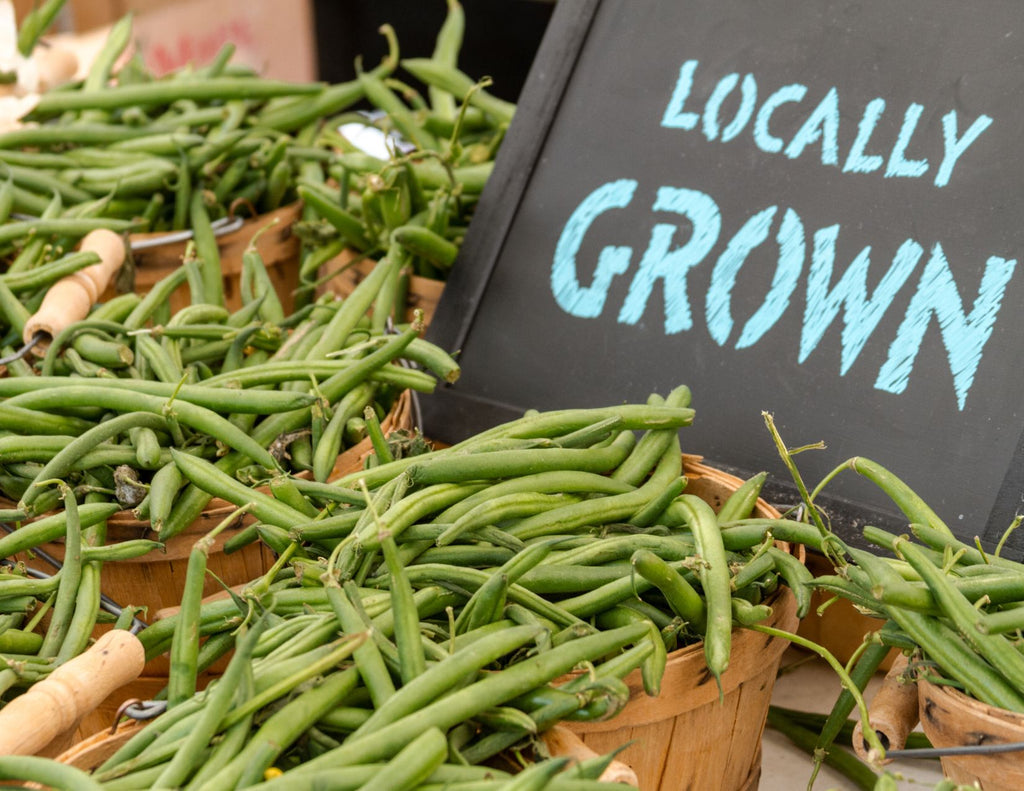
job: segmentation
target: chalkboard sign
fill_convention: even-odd
[[[684,382],[693,389],[697,418],[683,433],[685,449],[742,471],[769,470],[778,481],[787,479],[761,413],[769,411],[790,446],[824,440],[828,449],[799,455],[800,470],[811,483],[848,456],[865,455],[887,466],[919,492],[962,537],[993,545],[1024,503],[1024,267],[1017,265],[1024,250],[1024,7],[1016,0],[950,0],[779,2],[735,0],[575,0],[558,4],[521,98],[519,109],[429,334],[432,340],[462,353],[463,378],[425,403],[427,433],[450,440],[533,408],[545,409],[636,401]],[[893,507],[870,484],[847,472],[828,491],[853,505],[854,521],[892,522]],[[1021,555],[1024,535],[1008,548]]]

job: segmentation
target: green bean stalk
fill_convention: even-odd
[[[851,661],[856,685],[862,689],[891,648],[898,648],[910,657],[908,679],[926,678],[934,683],[951,685],[980,701],[1009,711],[1024,712],[1024,664],[1018,646],[1022,595],[1024,591],[1024,564],[1004,557],[1000,551],[1019,520],[1010,525],[1000,544],[991,551],[959,540],[940,517],[904,480],[874,460],[856,456],[841,463],[813,489],[803,489],[806,521],[817,508],[814,500],[842,472],[855,472],[878,487],[907,519],[907,532],[897,535],[868,524],[861,532],[871,551],[851,546],[827,530],[821,531],[824,519],[805,526],[809,545],[817,533],[817,545],[833,562],[835,574],[820,575],[809,584],[827,594],[850,601],[861,611],[877,619],[879,628],[866,636],[864,645]],[[826,755],[854,703],[845,692],[838,700],[815,745],[816,764]],[[768,414],[765,421],[786,458],[787,452]]]

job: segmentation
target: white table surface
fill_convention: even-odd
[[[827,713],[841,691],[841,685],[834,671],[824,661],[802,651],[791,649],[783,656],[783,668],[792,668],[780,674],[773,692],[772,704],[804,711]],[[799,791],[806,788],[812,769],[811,758],[776,731],[767,728],[764,736],[760,791]],[[906,760],[891,763],[887,769],[905,776],[900,785],[901,791],[930,791],[943,777],[937,760]],[[824,765],[813,786],[814,791],[856,791],[856,786],[830,767]],[[864,698],[869,702],[883,675],[879,675],[869,685]]]

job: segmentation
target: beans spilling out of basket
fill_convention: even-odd
[[[1019,649],[1019,634],[1024,625],[1019,604],[1024,592],[1024,564],[1000,556],[1003,543],[1018,523],[1011,525],[999,546],[991,552],[959,540],[936,512],[901,479],[874,461],[855,456],[828,475],[819,490],[840,471],[849,469],[871,480],[894,501],[908,521],[909,532],[900,536],[870,525],[863,528],[863,537],[873,548],[869,551],[850,546],[828,533],[821,546],[835,564],[835,574],[816,577],[814,586],[848,600],[880,621],[875,642],[867,646],[859,661],[861,676],[870,677],[892,646],[911,655],[911,672],[941,683],[949,683],[978,700],[1009,711],[1024,712],[1024,658]]]
[[[960,540],[936,512],[906,482],[880,464],[865,457],[851,457],[826,475],[814,490],[807,492],[789,450],[780,439],[769,414],[765,419],[802,493],[805,507],[800,522],[788,519],[730,525],[725,532],[727,544],[744,533],[768,530],[779,539],[803,544],[827,557],[834,566],[834,574],[818,575],[808,586],[852,603],[859,611],[877,618],[879,625],[854,658],[846,687],[826,719],[796,738],[814,757],[815,766],[833,757],[832,745],[850,725],[847,719],[856,706],[861,709],[862,736],[879,759],[886,752],[867,719],[863,701],[852,692],[863,691],[894,647],[909,657],[906,682],[922,679],[953,686],[979,701],[1010,712],[1024,712],[1024,659],[1019,642],[1024,622],[1020,605],[1024,591],[1024,564],[1001,556],[1002,548],[1021,520],[1015,519],[992,552]],[[898,535],[869,524],[861,529],[869,550],[849,544],[831,531],[815,500],[842,471],[853,471],[868,480],[890,499],[907,520],[908,533]],[[876,774],[851,756],[841,756],[834,764],[862,787],[871,787]],[[782,712],[775,718],[787,733],[801,728],[794,718]],[[882,773],[877,779],[877,789],[895,788],[893,776]]]

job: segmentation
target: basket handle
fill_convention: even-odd
[[[125,260],[126,254],[125,244],[121,236],[109,230],[98,229],[90,232],[85,236],[80,246],[80,250],[96,252],[102,260],[61,279],[48,290],[39,309],[26,321],[23,331],[23,342],[29,344],[38,332],[46,332],[51,338],[75,321],[85,318],[93,304],[97,301]]]
[[[578,762],[598,757],[598,753],[588,746],[579,736],[569,729],[560,725],[555,725],[542,733],[541,737],[552,756],[563,756],[571,758]],[[639,788],[639,780],[634,770],[622,761],[612,760],[599,779],[603,782],[621,783]]]
[[[145,650],[137,637],[127,630],[115,629],[102,635],[87,651],[57,667],[44,679],[35,684],[0,710],[0,755],[33,755],[44,749],[50,742],[76,725],[82,717],[94,710],[108,695],[137,678],[142,671],[145,660]]]
[[[906,681],[903,677],[907,669],[908,658],[900,653],[893,662],[877,692],[869,704],[869,724],[887,744],[887,749],[899,750],[903,749],[908,735],[918,723],[919,714],[917,685]],[[854,728],[852,743],[856,754],[863,760],[868,760],[868,749],[864,740],[859,720]],[[887,758],[881,763],[890,763],[893,759]]]

